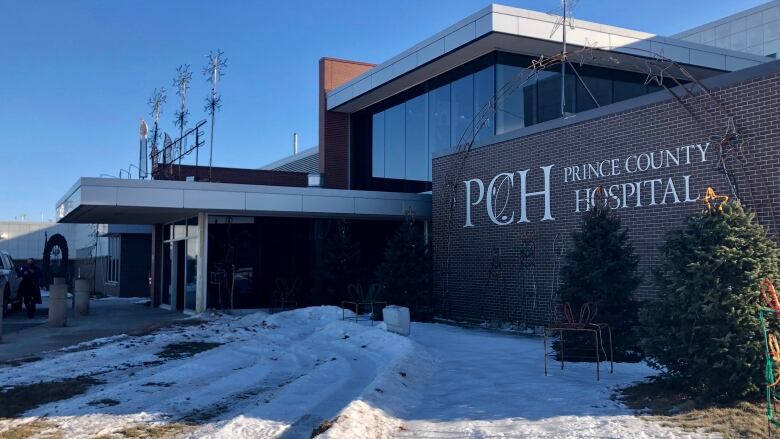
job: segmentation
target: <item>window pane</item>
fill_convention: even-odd
[[[557,118],[561,116],[560,103],[560,78],[559,74],[547,71],[537,73],[536,90],[538,98],[537,107],[537,117],[535,122],[538,123]]]
[[[587,87],[578,79],[576,83],[576,94],[577,112],[583,111],[612,103],[612,81],[608,70],[589,66],[579,66],[577,71]]]
[[[450,85],[448,84],[429,92],[429,138],[430,150],[433,152],[445,151],[449,150],[451,145],[450,136]]]
[[[373,114],[372,133],[372,175],[375,177],[384,177],[385,173],[384,166],[385,154],[384,135],[385,137],[384,120],[384,112]]]
[[[506,93],[500,98],[496,112],[496,134],[501,134],[525,127],[525,108],[524,91],[527,86],[514,88],[510,93]],[[496,67],[497,84],[496,88],[498,93],[504,87],[519,75],[525,71],[522,67],[499,64]]]
[[[198,236],[198,218],[196,217],[192,217],[187,220],[187,236],[190,237],[194,237]]]
[[[560,72],[546,72],[539,72],[537,83],[537,97],[538,111],[536,123],[554,119],[561,117],[561,80]],[[566,87],[565,94],[566,100],[565,111],[571,113],[575,110],[573,103],[575,99],[574,86],[574,75],[567,72],[565,85]]]
[[[424,181],[428,180],[428,158],[429,156],[427,148],[427,96],[423,94],[406,102],[406,126],[405,165],[406,171],[405,178],[408,180],[417,180]]]
[[[643,95],[647,91],[644,83],[646,75],[629,72],[617,71],[613,71],[613,101],[616,102]]]
[[[494,79],[494,67],[490,66],[479,71],[474,74],[474,115],[480,115],[479,120],[476,120],[474,129],[477,130],[476,141],[482,141],[491,138],[494,134],[494,118],[492,114],[492,109],[484,109],[490,102],[495,92]],[[489,116],[487,120],[483,120],[482,114]],[[479,113],[484,110],[488,113]]]
[[[473,118],[473,75],[469,75],[451,83],[451,113],[452,117],[451,122],[451,143],[453,147],[458,147],[460,143],[468,142],[473,134],[473,128],[472,124]]]
[[[186,237],[186,226],[185,221],[179,221],[172,226],[172,239],[182,239]]]
[[[405,112],[405,105],[402,103],[385,111],[385,178],[403,179],[405,176]]]

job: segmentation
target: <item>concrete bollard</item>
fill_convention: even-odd
[[[78,315],[84,316],[89,313],[90,303],[90,281],[86,279],[75,279],[74,294],[75,310]]]
[[[63,279],[60,283],[55,277],[54,284],[50,286],[49,295],[49,309],[48,326],[53,327],[62,327],[66,325],[67,321],[67,284],[65,284]]]

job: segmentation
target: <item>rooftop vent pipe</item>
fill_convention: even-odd
[[[293,135],[293,143],[294,155],[297,155],[298,153],[298,134],[296,131]]]

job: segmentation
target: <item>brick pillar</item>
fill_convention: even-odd
[[[329,58],[321,58],[319,65],[319,172],[324,175],[324,186],[330,188],[349,189],[349,114],[327,111],[326,98],[327,92],[345,83],[373,67],[373,64]]]

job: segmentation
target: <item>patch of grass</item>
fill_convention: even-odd
[[[656,421],[665,426],[681,428],[686,431],[702,431],[721,434],[725,439],[768,437],[768,422],[766,416],[766,403],[760,399],[719,404],[711,401],[702,400],[679,390],[673,383],[663,379],[658,379],[648,382],[643,382],[621,390],[618,399],[632,409],[650,413],[649,419]],[[777,432],[772,427],[772,434]]]
[[[94,378],[85,376],[56,381],[36,383],[6,388],[0,388],[0,418],[15,418],[27,411],[48,403],[65,400],[84,393],[91,387],[104,382]]]
[[[161,358],[170,359],[179,359],[193,356],[197,354],[217,347],[222,343],[195,341],[184,342],[172,343],[164,347],[162,351],[158,352],[156,355]]]
[[[128,332],[127,335],[132,336],[145,336],[165,329],[176,328],[182,328],[201,325],[207,322],[204,320],[193,318],[188,318],[188,319],[169,321],[154,322],[139,329]]]
[[[103,398],[105,399],[96,400],[88,402],[87,405],[93,406],[108,407],[115,406],[120,404],[120,401],[114,399],[108,398]]]
[[[7,439],[24,439],[33,437],[41,439],[63,439],[64,437],[63,433],[59,431],[53,423],[36,419],[36,420],[15,425],[6,430],[0,429],[0,437]]]
[[[328,430],[335,424],[338,419],[338,417],[331,420],[325,420],[312,430],[310,438],[314,438],[319,435],[324,433]]]
[[[196,428],[192,425],[187,423],[166,423],[164,424],[139,424],[128,427],[109,434],[99,436],[95,439],[117,439],[136,438],[151,439],[174,438],[179,436],[183,436]]]
[[[32,356],[21,357],[15,359],[7,360],[0,362],[0,367],[6,366],[11,367],[15,367],[20,366],[24,364],[30,363],[42,360],[42,357],[34,355]]]
[[[223,413],[227,410],[229,406],[225,403],[219,403],[204,409],[200,410],[196,410],[183,417],[182,420],[187,423],[203,424]]]
[[[149,382],[142,384],[142,386],[149,387],[169,387],[173,386],[174,383],[168,382]]]

